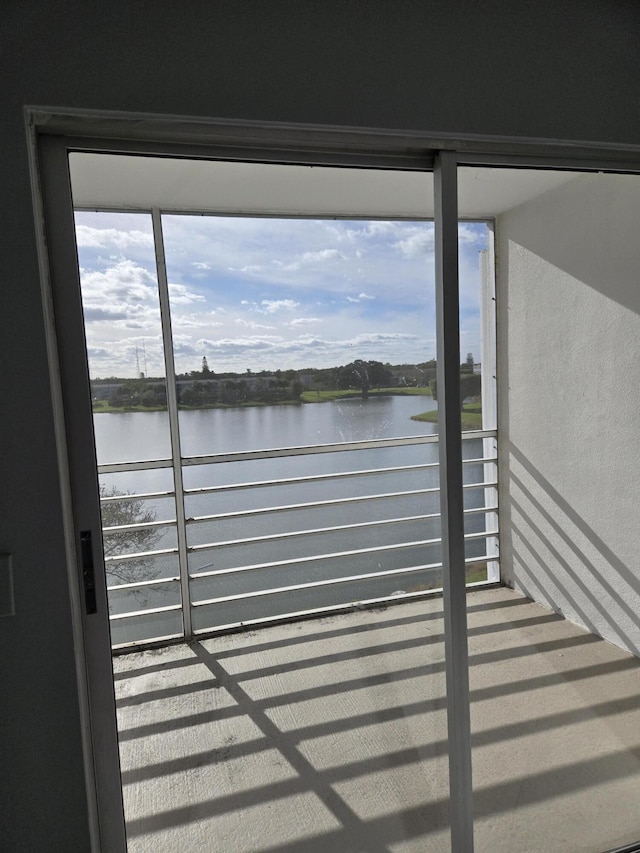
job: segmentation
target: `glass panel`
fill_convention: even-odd
[[[92,390],[98,464],[171,457],[166,402],[166,387],[151,218],[148,214],[76,211],[75,216],[77,242],[88,358]],[[139,427],[141,419],[134,416],[139,412],[145,412],[144,427]]]
[[[114,647],[131,643],[148,642],[161,639],[167,639],[179,636],[183,634],[182,615],[182,610],[177,610],[131,616],[126,618],[111,620],[110,624],[111,640]]]
[[[495,221],[498,300],[500,410],[509,436],[500,456],[503,516],[501,561],[509,588],[474,593],[469,597],[471,713],[477,846],[479,850],[584,853],[634,848],[639,839],[640,669],[640,588],[638,584],[638,394],[634,391],[640,330],[640,245],[636,237],[640,209],[639,176],[491,169],[460,169],[460,204],[499,194],[506,200]]]
[[[174,335],[183,456],[433,435],[437,426],[415,418],[435,405],[429,385],[435,374],[433,223],[420,222],[162,216]],[[437,513],[437,492],[419,493],[438,486],[437,460],[435,443],[185,467],[185,488],[198,491],[187,496],[187,517],[217,516],[208,522],[188,525],[188,546],[216,545],[215,549],[190,555],[191,572],[213,564],[214,569],[301,560],[266,573],[238,572],[206,584],[208,597],[321,578],[345,576],[410,565],[439,562],[439,544],[421,547],[409,544],[439,537],[439,519],[415,518]],[[374,548],[382,551],[310,563],[301,558]],[[351,593],[335,585],[327,601],[333,600]],[[405,470],[355,476],[355,472],[384,468]],[[302,481],[267,485],[269,481],[296,478]],[[315,608],[323,606],[325,592],[318,591]],[[390,595],[399,589],[391,579],[386,584]],[[271,509],[302,505],[299,509],[275,512]],[[429,583],[441,584],[439,570]],[[413,493],[395,498],[377,496]],[[325,530],[348,525],[348,530]]]
[[[184,646],[116,658],[123,779],[130,842],[180,848],[179,836],[196,802],[200,831],[221,849],[235,848],[239,830],[266,848],[310,846],[319,849],[449,850],[447,748],[441,598],[401,608],[376,607],[251,633],[205,640]],[[353,221],[227,217],[163,216],[183,456],[435,434],[436,423],[414,418],[436,408],[429,384],[434,377],[433,225],[425,222]],[[219,516],[188,524],[188,547],[211,546],[189,554],[192,571],[291,558],[296,565],[191,579],[194,594],[212,597],[386,570],[409,567],[405,574],[328,585],[325,589],[259,596],[192,609],[197,628],[303,610],[413,593],[442,583],[439,568],[429,573],[417,564],[438,561],[440,545],[413,545],[438,534],[437,513],[437,445],[430,443],[362,451],[184,467],[188,516]],[[92,365],[100,464],[169,458],[164,372],[150,365],[161,336],[148,330],[147,292],[139,288],[155,278],[151,255],[144,261],[136,254],[151,232],[105,213],[97,236],[95,219],[78,224],[86,246],[110,241],[110,251],[83,260],[87,316],[92,308],[94,272],[108,276],[122,249],[133,256],[122,309],[99,303],[98,317],[111,313],[110,338],[87,335],[96,367]],[[112,616],[178,602],[177,555],[145,555],[145,551],[175,546],[175,527],[147,525],[176,518],[172,498],[145,494],[174,490],[168,471],[101,472],[105,512],[120,510],[113,524],[147,524],[105,534],[105,546],[133,557],[109,563]],[[111,619],[115,646],[182,634],[179,610]],[[195,164],[265,175],[273,182],[274,168],[257,164]],[[122,158],[124,165],[189,170],[194,164]],[[351,561],[318,559],[331,551],[366,550]],[[327,170],[343,183],[363,174],[357,170]],[[111,351],[123,351],[120,363],[103,374]],[[232,544],[228,541],[286,534],[305,535]],[[125,587],[143,576],[159,580],[148,587]],[[256,486],[253,482],[297,478],[302,482]],[[324,502],[326,506],[273,510],[290,505]],[[140,321],[139,340],[122,337]],[[405,468],[385,473],[360,473],[371,468]],[[244,176],[234,186],[259,186]],[[319,170],[297,170],[306,180]],[[422,184],[426,176],[401,176]],[[326,531],[348,524],[350,531]]]
[[[109,607],[111,615],[135,612],[145,609],[152,609],[171,605],[180,604],[180,589],[178,581],[166,581],[158,584],[144,586],[132,589],[128,587],[126,588],[111,587],[109,593]]]
[[[171,458],[162,337],[151,217],[140,213],[76,212],[75,218],[87,351],[92,393],[94,431],[98,465]],[[104,553],[107,558],[177,547],[175,497],[144,498],[145,493],[173,492],[172,470],[159,468],[99,474],[99,482],[103,528],[124,528],[103,534]],[[178,575],[175,554],[106,561],[107,585],[111,586]],[[108,593],[110,613],[175,603],[175,590],[165,585]],[[147,639],[146,621],[131,620],[125,628],[114,628],[115,635],[126,635],[124,642]],[[159,521],[174,521],[173,525],[152,526]],[[137,624],[143,633],[134,637]]]

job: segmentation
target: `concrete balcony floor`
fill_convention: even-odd
[[[125,809],[130,853],[190,851],[284,853],[419,853],[449,850],[447,750],[442,600],[433,599],[374,610],[365,610],[117,657],[114,663]],[[477,851],[599,853],[640,839],[640,661],[506,588],[469,592],[471,710]]]

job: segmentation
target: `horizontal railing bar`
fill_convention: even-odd
[[[354,498],[336,499],[322,502],[292,505],[280,507],[265,508],[187,519],[188,523],[198,523],[215,520],[231,519],[289,510],[318,507],[362,501],[369,501],[387,498],[402,497],[439,491],[437,489],[419,490]],[[178,547],[105,556],[105,564],[177,554]],[[190,552],[215,548],[221,543],[210,543],[203,545],[196,545],[188,547]],[[464,512],[497,512],[497,507],[479,507]],[[486,482],[479,484],[471,484],[464,488],[478,488],[487,486]],[[123,525],[119,529],[123,531],[136,528],[135,524],[129,528]],[[104,532],[114,532],[117,528],[104,528]],[[159,522],[160,526],[169,522]],[[425,519],[432,516],[424,516]],[[437,513],[432,517],[437,517]]]
[[[327,579],[320,581],[313,581],[302,584],[291,585],[263,590],[256,590],[246,593],[240,593],[192,602],[192,607],[201,607],[221,603],[303,590],[378,578],[414,574],[418,572],[442,568],[442,562],[413,567],[406,567],[343,577]],[[477,562],[484,562],[486,558],[473,558],[470,564]],[[392,595],[388,597],[392,599],[398,597]],[[465,559],[465,564],[469,563]]]
[[[318,617],[336,613],[349,612],[356,607],[372,606],[389,602],[406,601],[406,599],[423,598],[432,595],[436,597],[442,595],[442,589],[437,589],[417,592],[405,593],[401,596],[384,596],[371,599],[360,599],[335,605],[329,605],[322,607],[315,607],[305,610],[288,612],[274,616],[267,616],[217,625],[213,627],[193,630],[194,635],[201,636],[210,636],[250,627],[260,627],[275,624],[287,623],[299,618]],[[123,646],[113,646],[114,649],[121,649]],[[135,646],[141,646],[138,642]]]
[[[97,467],[98,474],[118,473],[127,471],[160,469],[165,468],[171,468],[173,463],[170,459],[161,459],[159,460],[146,460],[138,461],[100,464]]]
[[[377,439],[316,445],[297,446],[286,448],[278,448],[250,451],[243,451],[188,457],[183,457],[182,464],[186,466],[209,464],[216,464],[233,461],[248,461],[265,458],[273,458],[374,449],[389,447],[438,443],[438,434],[431,435],[396,437],[398,438]],[[470,440],[480,438],[491,438],[497,435],[496,430],[479,430],[462,433],[463,440]]]
[[[239,451],[188,457],[183,457],[182,464],[186,466],[209,464],[218,464],[228,462],[254,461],[259,459],[282,458],[296,456],[343,452],[422,444],[435,443],[439,440],[436,434],[426,436],[413,436],[388,439],[377,439],[314,445],[310,445],[247,451]]]
[[[212,515],[200,515],[187,518],[187,524],[199,524],[205,521],[220,521],[233,518],[245,518],[256,515],[261,515],[278,512],[290,512],[301,509],[315,509],[326,506],[336,506],[342,504],[384,500],[388,498],[397,498],[410,497],[440,491],[435,487],[434,489],[414,489],[404,492],[384,492],[378,495],[366,495],[344,498],[329,498],[323,501],[308,501],[296,504],[282,504],[282,506],[260,507],[256,509],[240,509],[233,512],[223,512]]]
[[[299,446],[287,448],[278,448],[250,451],[243,451],[188,457],[183,457],[181,461],[184,466],[190,466],[235,461],[247,461],[265,458],[274,458],[322,453],[327,453],[434,443],[438,442],[438,434],[433,435],[413,436],[318,445]],[[99,464],[97,468],[99,474],[172,467],[172,460],[167,459]],[[484,438],[497,438],[497,430],[476,430],[462,432],[462,441]]]
[[[232,631],[239,628],[258,627],[292,621],[298,618],[304,618],[351,611],[356,607],[370,607],[378,604],[395,603],[399,601],[405,602],[409,600],[442,596],[442,588],[436,588],[412,592],[405,592],[400,596],[388,595],[336,604],[310,608],[305,610],[289,612],[272,616],[266,616],[224,624],[213,627],[193,630],[195,635],[202,636],[211,636]],[[500,585],[495,582],[486,581],[467,583],[468,588],[476,590],[494,589]],[[127,645],[141,647],[141,643]],[[146,646],[155,641],[145,641]],[[124,646],[114,646],[115,649],[120,649]]]
[[[411,497],[420,495],[433,494],[439,492],[439,486],[429,489],[419,489],[397,492],[329,499],[323,501],[307,502],[277,506],[267,507],[201,516],[188,517],[186,520],[188,524],[195,524],[204,522],[255,516],[266,514],[346,504],[404,497]],[[498,482],[490,481],[484,481],[480,483],[466,484],[462,487],[466,489],[486,488],[495,486]]]
[[[158,556],[165,556],[179,553],[177,547],[175,548],[171,548],[148,551],[106,556],[104,557],[105,564],[116,562],[121,562],[131,560],[135,560],[143,558],[152,558]]]
[[[398,473],[413,470],[419,470],[439,467],[439,462],[414,465],[372,469],[366,469],[353,471],[328,473],[287,478],[245,482],[189,489],[185,489],[185,495],[189,496],[245,489],[260,488],[273,486],[303,484],[313,482],[392,473]]]
[[[119,614],[109,614],[109,620],[112,621],[150,615],[166,612],[180,610],[182,609],[182,604],[176,604],[154,608],[148,608],[136,611],[131,611]]]
[[[317,562],[347,557],[384,552],[384,551],[410,549],[440,543],[440,538],[430,540],[417,540],[410,542],[343,551],[317,555],[305,556],[278,561],[224,568],[200,573],[190,573],[190,578],[212,577],[218,575],[230,574],[263,569],[281,567],[311,562]],[[194,546],[190,547],[190,554],[213,549],[208,545]]]
[[[402,517],[373,521],[359,522],[351,524],[291,531],[252,537],[230,540],[223,540],[213,543],[207,543],[213,548],[252,544],[296,538],[314,535],[321,535],[359,529],[426,520],[439,517],[439,513],[436,514]]]
[[[110,618],[124,619],[165,610],[177,610],[181,605],[173,605],[162,608],[146,609],[117,614]],[[407,574],[425,570],[442,568],[442,562],[413,567],[407,567],[401,570],[387,570],[384,576],[381,572],[373,573],[373,577],[385,576],[390,572],[401,572]],[[349,608],[354,602],[347,603],[299,611],[300,614],[317,612],[321,613],[333,610]],[[499,562],[499,557],[485,555],[479,557],[465,558],[465,565],[469,566],[489,561]],[[416,592],[404,592],[403,597],[425,596],[432,592],[436,592],[438,588],[434,590],[423,590]],[[389,595],[365,600],[383,602],[396,600],[401,596]],[[192,606],[202,606],[224,600],[220,599],[203,600],[199,602],[192,602]],[[258,623],[265,621],[272,621],[283,617],[264,617],[264,619],[250,620],[248,621]],[[194,633],[203,633],[212,629],[200,629]],[[133,644],[125,643],[113,648],[118,648]],[[241,597],[248,597],[248,594],[237,594]],[[240,622],[232,625],[241,625],[246,623]],[[267,594],[271,591],[263,591],[262,595]],[[314,582],[317,583],[326,584],[326,582]],[[296,585],[291,589],[298,589]],[[287,616],[296,614],[283,614]],[[358,579],[355,575],[353,579]]]
[[[192,547],[204,548],[208,547],[213,548],[228,547],[291,539],[315,535],[323,535],[366,528],[394,525],[423,521],[434,520],[440,517],[440,513],[434,513],[411,516],[407,516],[376,520],[349,524],[289,531],[259,536],[225,540],[200,545]]]
[[[239,574],[244,572],[295,565],[312,562],[319,562],[348,557],[365,555],[397,550],[404,550],[421,547],[427,547],[441,543],[441,537],[432,539],[420,540],[404,543],[397,543],[372,547],[315,555],[308,555],[284,560],[215,569],[206,572],[190,571],[189,576],[192,580],[199,578],[212,577],[229,574]],[[498,536],[497,532],[488,532],[484,531],[480,534],[467,534],[464,538],[490,538]],[[195,553],[214,549],[209,545],[191,546],[188,552]]]
[[[381,577],[390,577],[440,568],[439,564],[427,564],[419,567],[408,567],[377,572],[370,572],[357,575],[326,579],[321,581],[313,581],[305,583],[235,594],[197,601],[192,601],[192,606],[196,607],[265,596],[321,587],[337,585],[349,582],[353,582]]]
[[[144,639],[139,639],[122,643],[114,643],[112,646],[112,652],[119,655],[128,653],[134,651],[163,648],[169,644],[176,644],[184,641],[184,633],[181,629],[180,633],[167,634]]]
[[[387,577],[402,574],[409,574],[442,568],[442,563],[428,563],[422,566],[411,566],[401,569],[388,569],[383,572],[374,572],[363,575],[355,575],[345,578],[331,578],[325,581],[313,581],[308,584],[298,584],[285,587],[257,591],[253,593],[239,593],[234,596],[224,596],[192,602],[192,607],[202,607],[235,599],[239,600],[281,592],[295,591],[310,586],[330,586],[334,584],[371,578]],[[341,609],[351,606],[355,602],[347,602],[343,604],[327,605],[327,607],[318,607],[297,611],[301,614],[306,613],[322,613],[330,610]],[[464,560],[466,566],[472,566],[476,563],[484,563],[490,560],[497,563],[499,559],[492,557],[484,556],[482,557],[470,557]],[[371,599],[364,599],[368,601],[393,601],[401,597],[392,593]],[[443,587],[436,587],[432,590],[420,590],[416,592],[403,592],[403,596],[420,596],[437,591]],[[478,581],[466,586],[486,583],[486,581]],[[283,617],[265,617],[268,620]],[[250,621],[260,622],[264,620],[258,619]],[[285,616],[294,614],[282,614]]]
[[[120,525],[115,525],[102,528],[103,534],[111,534],[121,532],[134,532],[138,530],[142,530],[168,526],[176,526],[176,519],[167,519],[165,520],[161,520],[128,524]]]
[[[326,507],[352,503],[364,502],[401,497],[410,497],[439,491],[438,488],[424,490],[419,489],[400,492],[384,493],[371,495],[329,499],[322,501],[300,503],[269,507],[263,507],[247,510],[241,510],[225,513],[215,514],[207,516],[190,517],[186,519],[188,524],[210,521],[256,516],[264,514],[292,511],[303,509]]]
[[[284,485],[293,485],[313,482],[383,474],[396,473],[429,469],[436,469],[440,466],[438,462],[411,465],[340,472],[336,472],[287,478],[264,480],[185,489],[185,495],[190,497],[208,494],[238,490],[259,488]],[[483,464],[497,462],[497,457],[484,457],[463,460],[463,464]]]
[[[100,503],[118,502],[140,500],[140,501],[151,500],[166,498],[175,498],[175,491],[164,491],[162,492],[140,493],[125,493],[105,496],[100,498]]]
[[[119,584],[107,585],[107,591],[115,591],[150,587],[156,585],[161,585],[176,582],[180,580],[179,576],[165,578],[148,580]]]
[[[112,526],[102,528],[102,533],[109,535],[121,532],[133,532],[140,530],[176,525],[176,519],[168,519],[159,521]],[[231,517],[237,517],[236,513],[194,517],[186,520],[190,523],[199,523],[214,520],[220,520]],[[473,508],[463,512],[469,514],[493,511],[497,511],[498,506]],[[240,511],[240,515],[244,514],[251,515],[260,512],[267,512],[276,511],[269,508],[261,508],[257,510]],[[440,513],[436,513],[407,518],[418,520],[423,520],[440,517]],[[386,524],[404,520],[404,518],[398,519],[383,519],[376,522],[368,522],[364,524]],[[305,532],[322,532],[322,528],[318,530],[313,529]],[[340,527],[326,529],[327,531],[344,529]],[[281,511],[290,507],[276,508]],[[316,506],[319,504],[309,504],[305,506]],[[300,505],[293,505],[294,509]],[[294,535],[302,535],[301,532]],[[226,544],[224,543],[211,543],[215,544]]]
[[[414,465],[333,473],[258,481],[247,483],[236,483],[225,485],[189,489],[185,489],[185,494],[191,496],[231,490],[265,487],[273,485],[285,485],[354,476],[389,473],[439,467],[439,462]],[[138,500],[143,501],[175,498],[175,491],[170,490],[166,491],[141,493],[125,493],[100,497],[100,504],[115,502],[134,501]],[[497,463],[497,456],[492,456],[463,460],[463,464],[476,464]]]

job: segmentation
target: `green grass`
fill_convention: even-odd
[[[113,407],[105,400],[92,401],[92,406],[93,412],[100,413],[105,412],[112,413],[135,412],[166,411],[167,407],[162,405],[158,406],[152,406],[134,405],[118,407]]]
[[[466,584],[479,582],[483,582],[487,580],[487,565],[485,561],[484,563],[470,564],[465,570]],[[405,592],[417,592],[437,589],[441,589],[441,584],[435,582],[430,584],[422,583],[415,584],[406,587]]]
[[[465,431],[482,429],[482,411],[480,403],[470,403],[464,404],[461,414],[462,430]],[[438,410],[432,410],[411,417],[412,420],[433,423],[437,423],[438,419]]]
[[[240,401],[232,403],[211,403],[200,405],[191,406],[182,404],[178,405],[179,410],[201,410],[208,409],[256,407],[290,405],[299,405],[299,400],[289,400],[263,401],[251,400],[249,401]],[[166,406],[153,406],[133,405],[118,407],[111,406],[108,401],[93,401],[92,406],[94,413],[153,412],[164,411],[168,410]]]
[[[473,564],[467,567],[466,572],[466,583],[482,582],[487,580],[487,567],[486,563],[480,563],[478,564]]]
[[[361,391],[350,389],[345,390],[326,390],[306,391],[302,393],[300,399],[306,403],[316,403],[347,398],[362,398]],[[432,396],[429,387],[391,387],[389,388],[371,389],[369,392],[369,397],[394,395],[403,396]]]

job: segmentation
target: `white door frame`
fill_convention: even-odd
[[[436,211],[441,256],[437,285],[440,302],[439,394],[442,400],[459,401],[457,336],[445,331],[457,310],[457,230],[456,167],[463,165],[595,170],[640,172],[640,146],[607,146],[543,140],[518,140],[465,136],[450,138],[414,132],[246,122],[39,108],[25,109],[61,489],[85,764],[85,772],[92,851],[126,851],[106,589],[102,551],[99,499],[88,374],[68,162],[68,151],[143,153],[152,155],[426,171],[434,169],[439,190]],[[450,763],[452,853],[472,853],[473,834],[464,566],[459,567],[463,533],[460,496],[460,434],[459,417],[441,417],[441,461],[453,487],[442,493],[443,542]],[[91,542],[80,540],[83,531],[94,538],[95,612],[88,613],[84,574]]]

